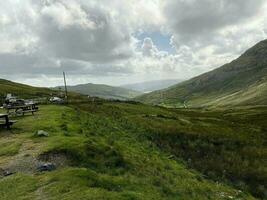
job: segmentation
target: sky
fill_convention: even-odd
[[[6,0],[0,2],[0,78],[7,79],[37,86],[51,86],[62,85],[62,72],[66,71],[68,84],[72,85],[84,83],[102,83],[112,85],[116,85],[162,79],[187,79],[216,68],[236,58],[246,50],[262,40],[267,39],[267,1],[263,0],[146,0],[52,0]]]

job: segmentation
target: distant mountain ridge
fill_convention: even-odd
[[[150,92],[157,90],[159,90],[170,87],[171,86],[180,82],[182,82],[182,80],[176,79],[166,79],[164,80],[160,80],[148,81],[137,83],[123,85],[119,86],[121,87],[138,91],[143,92],[145,93]]]
[[[158,91],[143,95],[135,99],[146,103],[176,106],[182,106],[186,104],[190,106],[217,106],[250,105],[267,105],[267,40],[265,40],[260,42],[248,50],[237,59],[214,70],[173,86],[167,89]]]
[[[107,85],[102,84],[98,84],[89,83],[85,84],[81,84],[73,86],[67,86],[67,89],[70,91],[76,92],[81,94],[86,95],[98,97],[108,99],[114,99],[125,100],[130,99],[142,94],[141,92],[136,91],[119,87],[115,87]]]

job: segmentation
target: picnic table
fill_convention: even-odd
[[[8,114],[1,114],[0,112],[0,121],[0,126],[5,127],[8,129],[10,129],[10,126],[14,124],[16,121],[12,120],[9,120]],[[5,119],[3,120],[1,120],[1,119]]]
[[[33,116],[36,111],[37,113],[38,107],[37,108],[36,104],[32,103],[30,104],[19,105],[13,106],[8,106],[6,107],[8,115],[9,114],[16,114],[14,115],[20,114],[24,115],[26,113],[32,113]]]

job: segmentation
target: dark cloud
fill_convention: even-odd
[[[172,0],[163,2],[163,12],[165,19],[167,22],[164,26],[173,36],[170,43],[176,48],[178,57],[188,65],[195,66],[200,66],[200,70],[208,69],[208,67],[203,68],[203,66],[209,66],[209,69],[212,68],[217,67],[235,58],[252,45],[266,37],[263,31],[262,23],[266,17],[264,13],[264,8],[267,2],[263,0],[178,0]]]
[[[9,1],[0,3],[0,39],[0,74],[7,75],[19,74],[23,75],[30,74],[37,76],[41,74],[45,74],[51,76],[59,74],[64,70],[74,74],[89,74],[97,76],[101,76],[116,73],[122,74],[133,72],[128,67],[116,64],[132,57],[134,53],[133,40],[128,26],[111,16],[107,9],[87,2],[77,1],[68,1],[56,0],[50,1],[46,0],[40,1],[26,0],[20,3],[16,3]],[[6,9],[11,6],[14,9]]]
[[[126,59],[132,56],[133,52],[131,48],[132,38],[129,31],[124,25],[117,22],[104,10],[84,4],[71,3],[64,1],[57,1],[57,3],[46,5],[41,8],[41,14],[38,28],[41,45],[43,50],[56,57],[88,61],[98,63],[110,62],[116,60]]]
[[[180,35],[184,37],[190,37],[201,34],[209,34],[209,33],[225,27],[225,26],[234,25],[241,22],[245,21],[251,17],[255,16],[262,7],[265,2],[264,0],[215,0],[217,1],[211,0],[178,0],[174,1],[166,1],[165,5],[164,12],[168,19],[169,23],[171,29]]]
[[[61,74],[63,70],[68,72],[68,73],[80,75],[79,74],[85,75],[88,74],[96,76],[100,76],[112,74],[128,74],[133,73],[132,69],[126,67],[122,65],[114,64],[93,64],[88,62],[77,60],[65,59],[61,60],[54,58],[46,58],[37,54],[33,54],[29,55],[25,54],[15,54],[8,53],[4,54],[0,54],[0,74],[7,75],[22,74],[20,75],[30,74],[34,76],[37,76],[42,74],[51,75],[51,76]]]

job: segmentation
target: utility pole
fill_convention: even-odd
[[[65,72],[63,71],[64,82],[65,88],[65,99],[68,104],[68,97],[67,86],[66,81]]]

